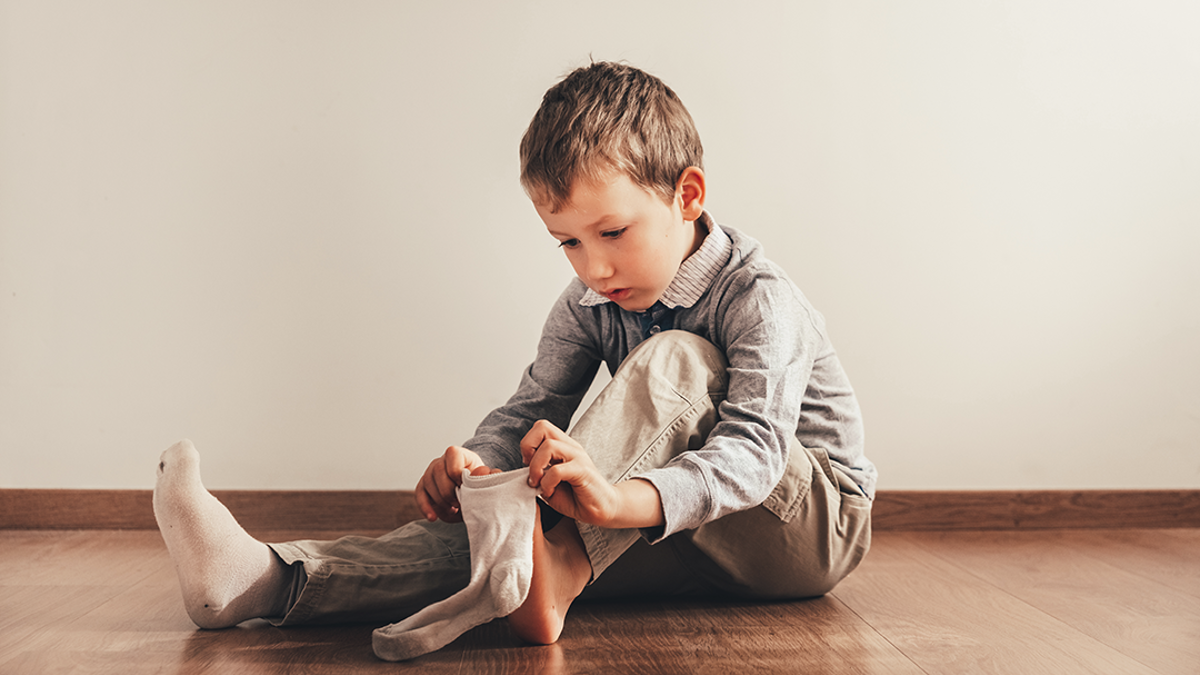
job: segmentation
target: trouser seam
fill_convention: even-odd
[[[705,399],[701,398],[694,401],[689,401],[689,406],[679,413],[646,447],[614,483],[626,480],[639,473],[649,458],[666,443],[669,439],[673,437],[682,426],[694,419],[701,410]]]
[[[711,395],[706,396],[690,402],[689,406],[679,413],[645,449],[623,474],[615,482],[620,482],[638,474],[642,468],[670,438],[675,436],[679,428],[690,423],[693,419],[703,412],[705,400],[711,402]],[[603,528],[582,527],[581,532],[587,553],[594,570],[599,566],[601,574],[615,560],[615,556],[611,555],[610,538],[602,535],[596,531]]]

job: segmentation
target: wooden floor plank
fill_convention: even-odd
[[[96,586],[79,586],[65,584],[53,586],[0,586],[0,655],[11,649],[27,647],[31,638],[48,633],[82,613],[90,611],[121,592],[110,587]]]
[[[260,620],[222,631],[196,630],[183,610],[173,567],[158,532],[0,531],[0,562],[13,572],[0,579],[0,673],[375,673],[418,672],[422,673],[611,672],[721,674],[751,672],[892,673],[1172,673],[1195,653],[1186,646],[1200,644],[1186,622],[1194,620],[1195,556],[1200,532],[1171,530],[1086,533],[879,533],[863,566],[826,598],[796,602],[637,601],[576,604],[558,645],[524,647],[502,620],[477,628],[444,649],[411,662],[396,664],[379,661],[371,652],[371,625],[277,629]],[[268,540],[295,539],[298,533],[261,531],[254,534]],[[303,538],[333,538],[338,532],[308,532]]]
[[[1098,532],[1029,532],[967,533],[951,537],[943,533],[913,534],[913,542],[928,552],[950,562],[1083,633],[1166,675],[1194,675],[1200,667],[1200,602],[1159,581],[1115,567],[1097,555],[1097,551],[1121,551],[1125,548],[1113,542],[1112,532]]]
[[[1077,673],[1155,673],[1152,669],[1077,630],[929,552],[913,539],[914,533],[891,532],[877,535],[872,549],[860,569],[845,580],[833,593],[927,673],[1011,673],[1019,675]]]
[[[1155,529],[1151,530],[1106,530],[1100,539],[1085,532],[1067,531],[1061,533],[1060,540],[1083,553],[1140,576],[1157,581],[1200,600],[1200,529]]]
[[[0,578],[0,585],[37,585],[62,583],[66,580],[75,585],[127,585],[131,580],[149,574],[165,554],[165,546],[157,531],[98,531],[105,533],[100,537],[95,536],[94,531],[65,531],[54,537],[30,538],[20,531],[3,531],[3,545],[25,550],[20,563],[8,566],[10,571]]]
[[[919,669],[843,604],[829,597],[803,601],[767,603],[712,601],[613,602],[581,604],[572,609],[563,643],[568,661],[574,664],[590,663],[602,671],[606,666],[613,672],[675,672],[720,673],[755,671],[920,673]],[[625,645],[632,634],[640,643],[621,660],[614,660],[613,645]]]

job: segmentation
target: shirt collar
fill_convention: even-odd
[[[728,235],[723,232],[707,212],[702,212],[699,222],[708,229],[708,233],[699,249],[683,261],[676,275],[659,300],[665,306],[671,308],[692,307],[701,297],[729,260],[732,252],[732,243]],[[596,306],[612,301],[588,288],[579,302],[580,306]]]

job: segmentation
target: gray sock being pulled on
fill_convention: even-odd
[[[482,476],[465,475],[458,496],[470,543],[471,555],[471,578],[467,587],[449,598],[431,605],[402,621],[375,630],[373,634],[373,650],[379,658],[390,661],[406,660],[440,649],[470,629],[511,613],[521,606],[528,596],[533,570],[533,535],[538,512],[536,501],[537,489],[528,486],[528,469]]]

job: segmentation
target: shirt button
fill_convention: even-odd
[[[661,332],[661,327],[658,325],[655,325],[651,326],[649,331],[651,335],[655,335]]]

